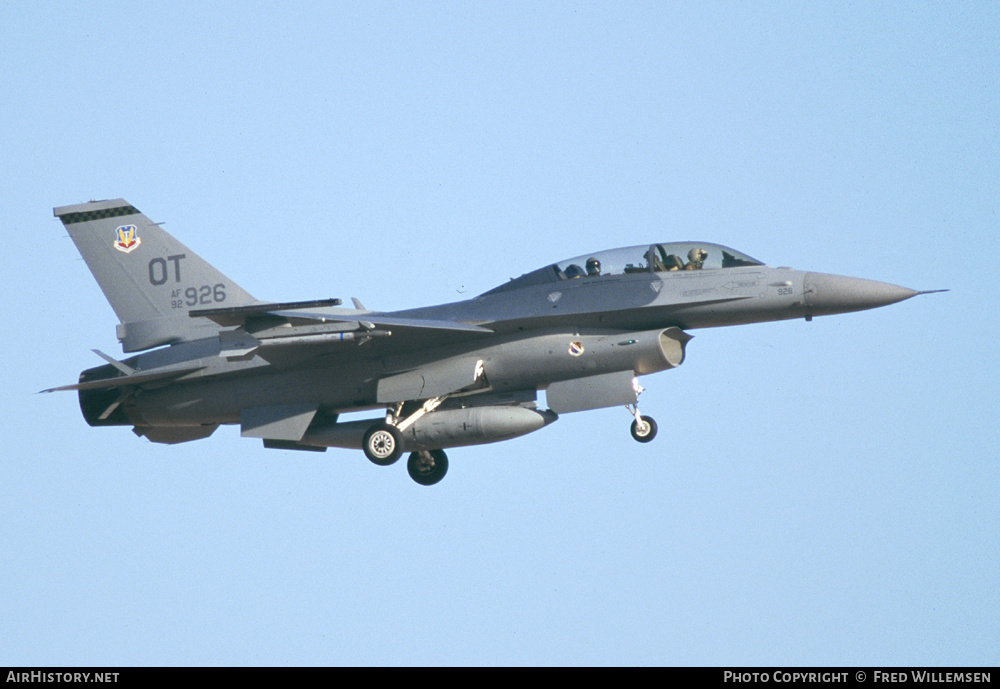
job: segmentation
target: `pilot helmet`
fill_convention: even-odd
[[[700,248],[692,248],[688,253],[688,259],[692,262],[702,263],[707,258],[708,254],[704,249]]]
[[[588,275],[599,275],[601,270],[601,264],[599,260],[594,257],[590,257],[586,262],[586,270]]]

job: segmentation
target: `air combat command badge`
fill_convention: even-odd
[[[141,241],[137,234],[137,229],[136,225],[128,225],[124,226],[119,226],[116,230],[116,238],[114,244],[114,248],[125,253],[129,253],[135,249],[140,245]]]

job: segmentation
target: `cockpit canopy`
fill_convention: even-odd
[[[557,263],[525,274],[491,290],[486,294],[522,288],[531,285],[549,283],[580,278],[642,273],[722,269],[765,265],[759,261],[747,255],[724,246],[702,242],[676,242],[619,248],[581,256]]]

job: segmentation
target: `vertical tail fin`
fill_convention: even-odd
[[[61,220],[119,319],[118,336],[127,352],[180,341],[210,337],[219,327],[205,319],[187,317],[189,310],[225,306],[239,306],[257,303],[256,299],[124,200],[117,199],[54,208],[54,215]]]

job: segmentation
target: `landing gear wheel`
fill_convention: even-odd
[[[397,428],[386,423],[380,422],[373,425],[365,434],[363,440],[363,450],[367,458],[376,465],[385,466],[393,464],[401,457],[403,450],[402,436]]]
[[[633,438],[637,441],[643,443],[647,443],[653,440],[657,433],[657,425],[654,419],[648,416],[641,416],[642,421],[641,425],[638,420],[632,422],[630,431]]]
[[[448,462],[446,454],[443,450],[412,452],[408,459],[407,466],[408,472],[411,478],[420,485],[428,486],[436,484],[443,479],[448,469]]]

